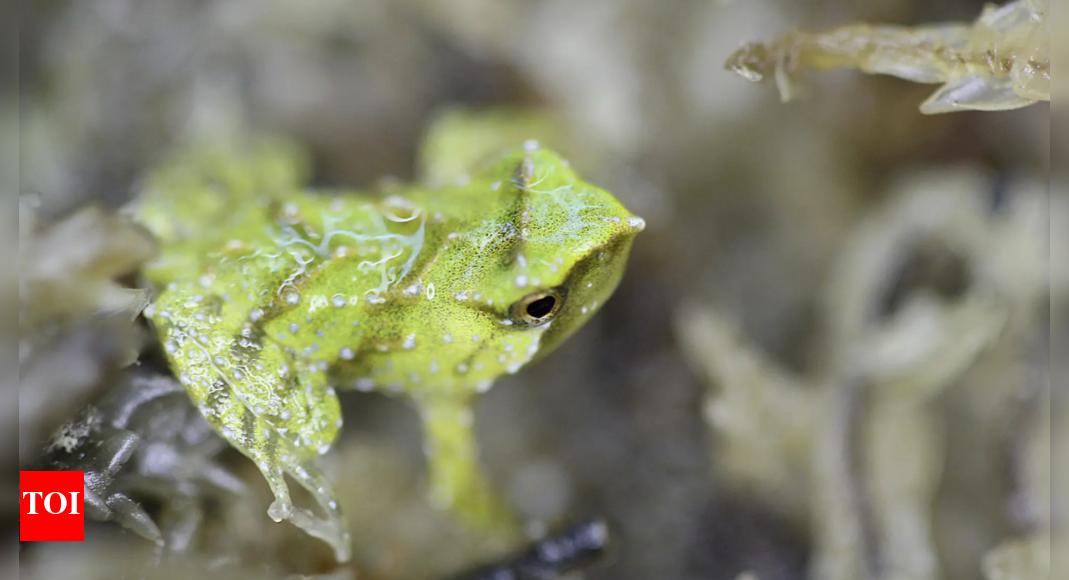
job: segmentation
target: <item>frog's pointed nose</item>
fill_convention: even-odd
[[[626,222],[632,229],[634,233],[638,233],[644,230],[646,226],[646,222],[643,218],[635,216],[630,217],[626,218]]]

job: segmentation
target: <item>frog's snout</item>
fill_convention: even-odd
[[[643,218],[635,216],[630,217],[626,218],[626,223],[630,226],[634,233],[638,233],[644,230],[646,226],[646,222]]]

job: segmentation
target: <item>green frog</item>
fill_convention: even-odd
[[[162,241],[162,254],[144,270],[157,295],[146,314],[156,328],[175,375],[212,428],[259,467],[274,496],[267,513],[275,522],[286,520],[329,544],[340,562],[350,559],[350,536],[331,485],[316,460],[330,449],[342,426],[337,389],[372,391],[403,397],[414,405],[423,420],[431,499],[477,529],[500,529],[513,517],[480,468],[474,436],[472,402],[503,374],[511,374],[552,351],[594,315],[614,291],[623,274],[632,242],[645,225],[607,192],[583,181],[562,157],[532,140],[482,162],[478,170],[446,184],[384,187],[377,192],[313,191],[306,187],[309,164],[305,153],[290,141],[268,138],[243,138],[230,143],[183,148],[147,177],[133,215]],[[322,514],[293,504],[284,475],[306,488],[321,508]]]

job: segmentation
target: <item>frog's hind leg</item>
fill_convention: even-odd
[[[307,178],[309,165],[306,152],[293,142],[260,136],[245,136],[239,138],[189,143],[172,151],[146,180],[133,208],[140,222],[171,248],[180,243],[204,244],[223,236],[232,236],[240,232],[246,223],[256,226],[260,224],[256,209],[264,203],[284,198],[301,189]]]

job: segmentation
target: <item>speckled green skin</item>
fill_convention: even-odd
[[[633,238],[645,226],[610,194],[582,181],[559,156],[532,143],[498,158],[479,173],[442,188],[405,187],[371,194],[306,191],[305,164],[299,150],[283,142],[259,140],[229,147],[187,148],[150,176],[135,209],[138,219],[163,241],[162,256],[145,270],[159,297],[147,313],[157,329],[174,370],[207,420],[236,448],[256,462],[276,497],[268,512],[275,521],[288,520],[332,545],[340,562],[349,559],[349,534],[328,482],[314,460],[329,449],[342,425],[335,387],[402,395],[414,403],[423,416],[433,499],[479,527],[492,529],[511,519],[482,475],[473,438],[472,398],[502,376],[551,351],[589,319],[610,296],[622,275]],[[543,291],[558,292],[560,309],[540,321],[523,316],[524,298]],[[324,510],[325,518],[291,504],[284,473],[309,490]]]

